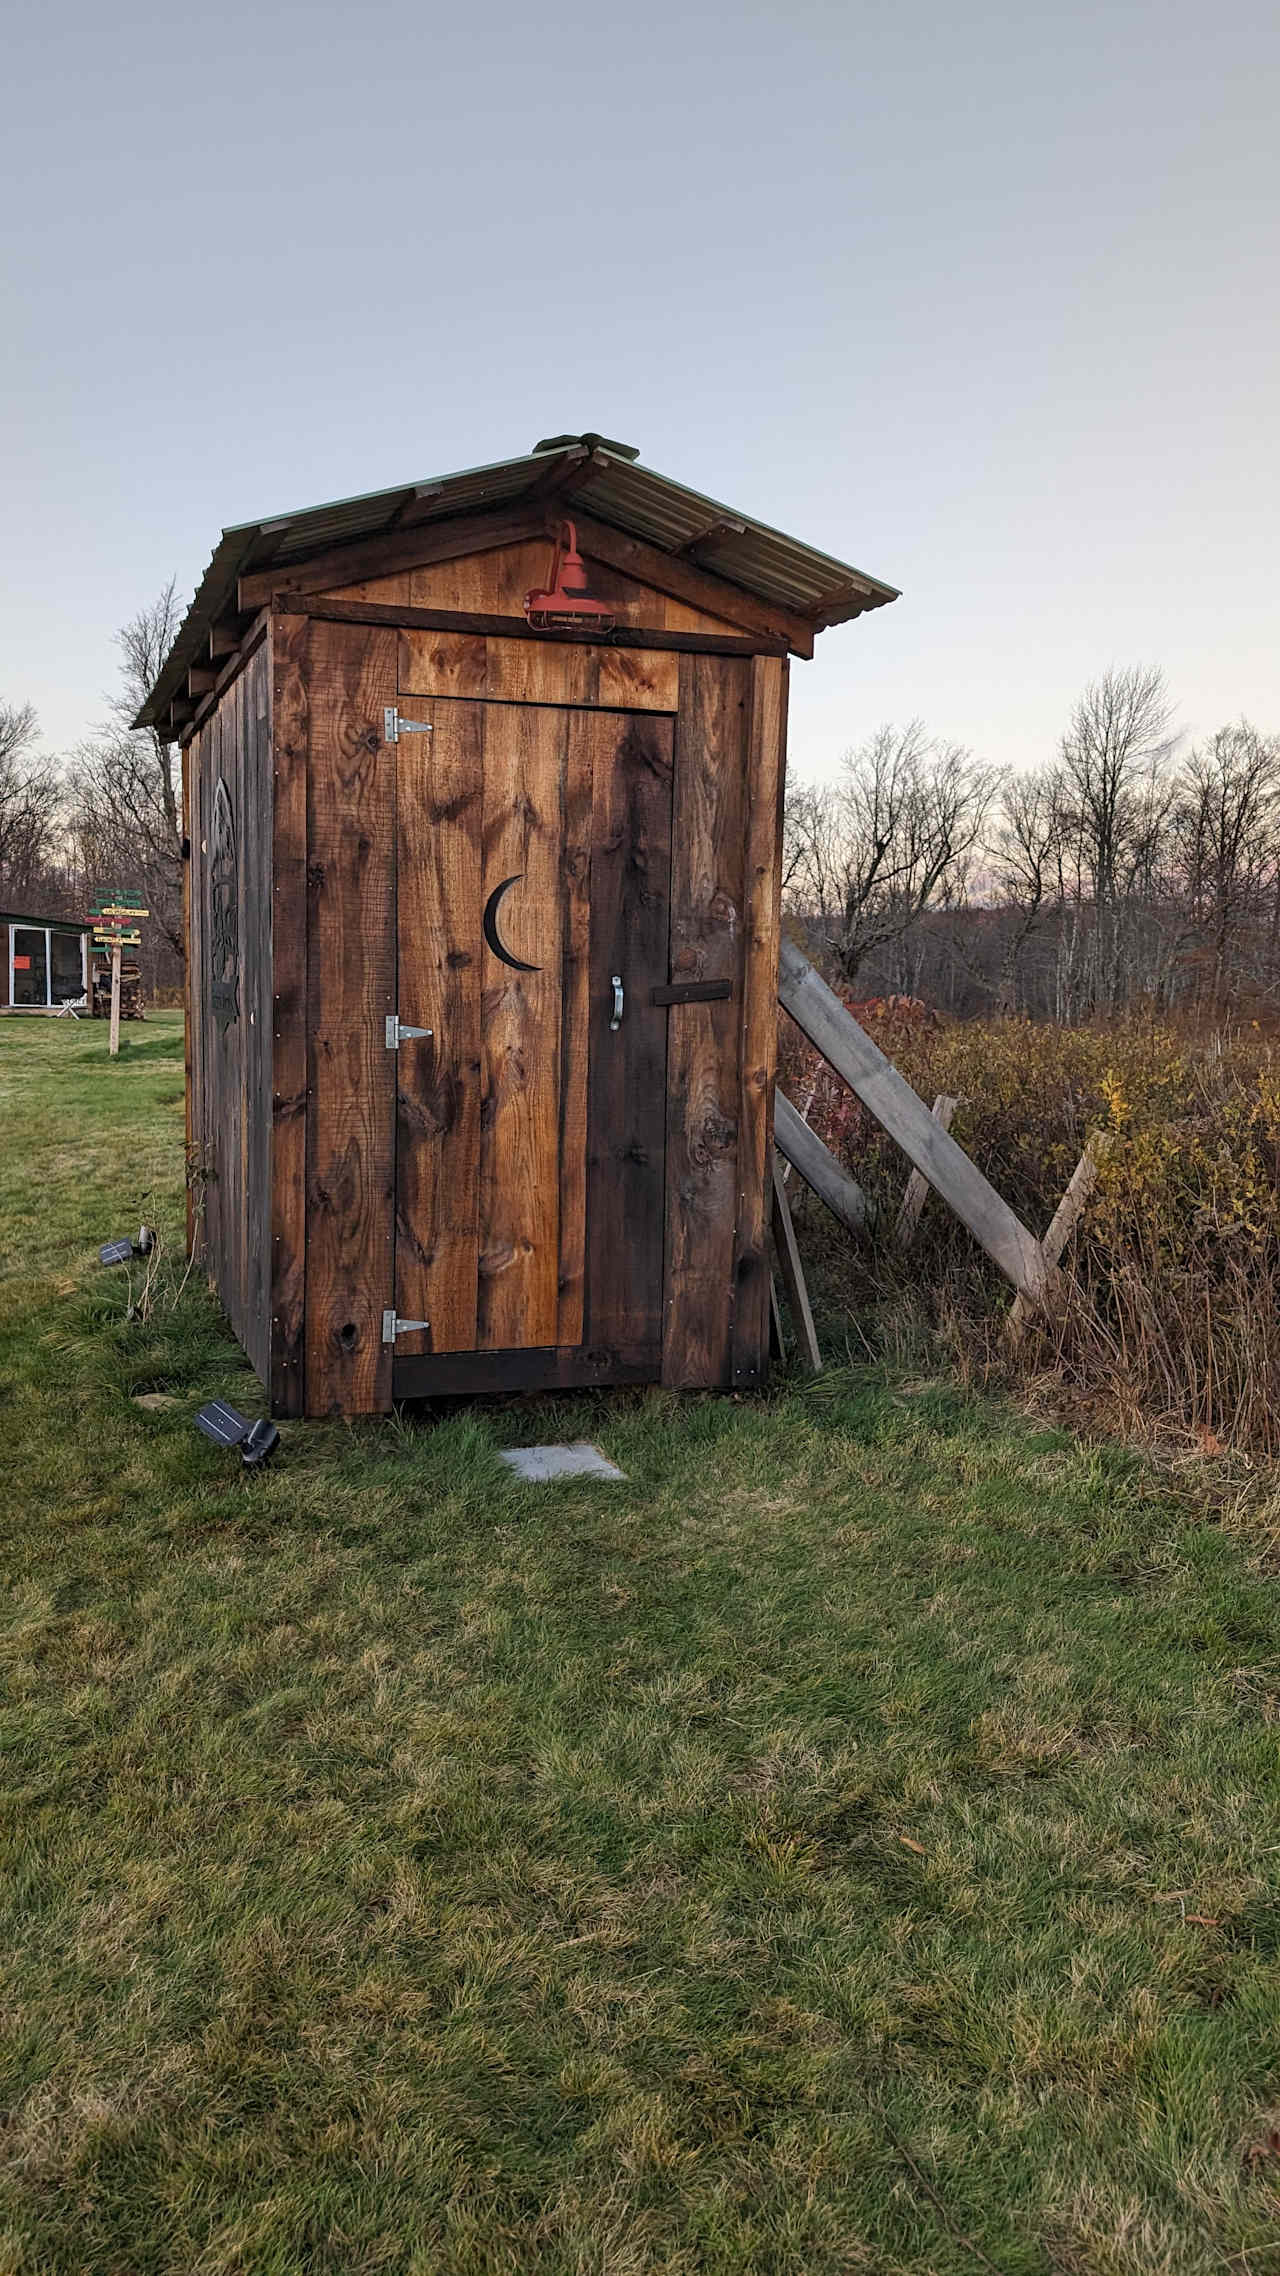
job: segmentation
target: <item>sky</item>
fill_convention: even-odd
[[[116,668],[112,632],[173,575],[189,597],[223,526],[518,454],[546,434],[594,429],[638,446],[644,462],[902,588],[899,602],[820,638],[814,662],[792,669],[791,768],[821,777],[882,721],[914,717],[988,761],[1022,767],[1052,755],[1076,692],[1114,662],[1162,665],[1188,739],[1242,714],[1280,731],[1276,636],[1280,352],[1280,10],[1228,0],[1118,0],[1074,7],[832,4],[586,6],[224,1],[217,10],[66,0],[9,14],[0,161],[0,697],[36,704],[49,748],[65,752],[99,717]]]

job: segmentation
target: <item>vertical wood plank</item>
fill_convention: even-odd
[[[584,1335],[587,1247],[588,1070],[590,1057],[593,794],[596,753],[595,721],[579,712],[568,719],[562,815],[561,878],[561,1050],[559,1124],[559,1236],[555,1343],[561,1347],[580,1345]]]
[[[245,965],[249,1023],[246,1039],[248,1066],[247,1100],[249,1137],[248,1202],[252,1230],[248,1298],[252,1330],[251,1357],[261,1381],[269,1387],[271,1362],[271,1243],[272,1015],[271,864],[272,828],[271,686],[268,643],[264,640],[251,660],[246,675],[246,731],[247,809],[252,839],[252,890],[247,895]]]
[[[196,1156],[202,1188],[201,1213],[196,1229],[197,1251],[207,1270],[211,1261],[210,1190],[207,1175],[208,1120],[207,1091],[208,1018],[205,961],[206,937],[206,841],[204,780],[207,728],[190,741],[186,754],[190,815],[191,860],[189,865],[190,965],[188,976],[188,998],[191,1009],[191,1047],[192,1069],[191,1112],[192,1145]]]
[[[252,1303],[253,1251],[257,1228],[252,1222],[252,1199],[250,1189],[250,1069],[252,994],[250,935],[256,818],[251,805],[247,720],[247,672],[241,672],[222,701],[228,712],[228,780],[236,826],[236,923],[239,948],[238,1015],[227,1038],[238,1140],[237,1157],[236,1272],[238,1307],[234,1325],[247,1352],[253,1358],[253,1310]]]
[[[667,1182],[663,1381],[674,1386],[721,1385],[731,1381],[734,1259],[738,1203],[739,1077],[749,661],[694,654],[680,659],[680,705],[676,736],[671,917],[671,979],[677,981],[729,979],[733,993],[728,1002],[676,1005],[670,1013],[668,1064]]]
[[[271,1319],[270,1387],[273,1412],[300,1416],[305,1410],[306,1138],[307,1114],[307,823],[306,800],[309,723],[308,648],[312,626],[306,618],[278,616],[271,623],[273,802],[271,928],[272,972],[271,1019],[270,1300]]]
[[[214,795],[220,771],[221,747],[220,706],[208,720],[202,758],[202,834],[203,870],[201,900],[204,941],[202,982],[205,1049],[205,1145],[208,1257],[210,1271],[225,1308],[229,1310],[232,1297],[226,1257],[230,1202],[225,1162],[226,1139],[221,1032],[211,1006],[212,950],[212,876]]]
[[[431,1036],[402,1043],[397,1059],[397,1175],[396,1308],[406,1318],[426,1318],[429,1329],[397,1338],[397,1356],[473,1349],[476,1333],[481,1067],[481,907],[484,712],[478,703],[442,702],[420,709],[433,733],[403,737],[397,749],[399,1011],[408,1024],[430,1027]]]
[[[785,775],[786,663],[779,658],[757,657],[750,660],[746,758],[747,762],[737,1219],[735,1238],[731,1381],[740,1389],[761,1383],[768,1365],[768,1317],[767,1196],[771,1180],[773,1095],[776,1072],[778,1015],[777,976],[780,915],[782,809]]]
[[[242,672],[228,690],[219,709],[224,721],[222,767],[234,814],[236,849],[236,936],[239,949],[238,1016],[223,1032],[225,1096],[229,1124],[227,1151],[230,1158],[231,1214],[229,1247],[234,1287],[232,1320],[242,1344],[246,1344],[247,1300],[246,1289],[248,1238],[246,1188],[245,1036],[247,1025],[245,971],[244,892],[246,869],[246,841],[252,824],[245,803],[243,715],[245,679]]]
[[[487,900],[505,878],[516,878],[500,909],[502,933],[512,952],[538,969],[517,971],[483,946],[483,1095],[480,1154],[478,1348],[495,1349],[554,1344],[558,1317],[559,1237],[558,1152],[560,1097],[561,922],[560,859],[567,716],[562,710],[489,705],[484,716],[483,894]]]
[[[194,1114],[193,1031],[191,988],[193,944],[191,885],[193,867],[191,789],[192,756],[190,744],[181,753],[182,830],[185,849],[182,877],[182,926],[184,950],[183,979],[184,1041],[184,1131],[186,1174],[185,1209],[186,1251],[189,1258],[195,1255],[197,1232],[195,1209],[195,1191],[192,1180]],[[87,959],[88,938],[83,942],[90,976],[92,962]]]
[[[209,1027],[211,1087],[210,1156],[218,1198],[216,1263],[218,1288],[224,1308],[237,1331],[240,1312],[239,1299],[238,1198],[239,1164],[238,1100],[232,1094],[232,1060],[227,1026],[211,1014]],[[206,825],[211,865],[215,849],[217,786],[225,782],[234,806],[234,782],[228,782],[228,706],[225,697],[211,717],[210,769]],[[209,917],[211,966],[213,930],[212,913],[213,875],[209,868],[207,902]]]
[[[396,701],[396,636],[386,629],[314,623],[309,644],[309,721],[307,786],[309,1110],[307,1120],[307,1243],[305,1353],[307,1412],[355,1415],[390,1408],[392,1348],[381,1340],[381,1317],[394,1303],[394,1066],[385,1046],[385,1017],[395,1009],[395,747],[383,742],[383,709]]]
[[[582,720],[580,730],[595,745],[592,873],[587,1336],[593,1347],[661,1346],[665,1199],[667,1011],[651,1002],[652,987],[666,980],[670,930],[673,731],[668,717],[601,713]],[[624,981],[622,1025],[611,1029],[612,975]]]

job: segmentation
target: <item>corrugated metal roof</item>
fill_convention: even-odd
[[[95,929],[91,922],[65,917],[56,917],[28,912],[0,911],[0,926],[16,925],[30,927],[34,929],[49,929],[80,933],[90,932]]]
[[[557,456],[564,461],[564,480],[550,509],[572,514],[579,488],[589,515],[674,556],[698,540],[697,565],[751,595],[818,623],[833,624],[896,599],[897,590],[816,549],[639,464],[630,448],[591,434],[560,438],[519,458],[225,529],[137,725],[159,722],[184,688],[189,666],[208,663],[208,632],[218,619],[235,613],[238,578],[260,569],[295,564],[311,556],[392,530],[409,515],[415,527],[518,503],[542,487]],[[581,469],[580,480],[572,472],[575,453]]]

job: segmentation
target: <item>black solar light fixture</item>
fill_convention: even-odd
[[[197,1411],[195,1418],[196,1427],[215,1444],[228,1448],[239,1446],[244,1467],[252,1469],[261,1466],[279,1444],[279,1434],[277,1426],[265,1417],[251,1421],[224,1400],[213,1400]]]
[[[99,1253],[100,1263],[106,1267],[131,1262],[134,1256],[146,1255],[154,1248],[156,1237],[154,1230],[145,1224],[140,1225],[137,1239],[122,1238],[110,1241],[100,1246]]]

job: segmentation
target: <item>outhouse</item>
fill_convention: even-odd
[[[678,1386],[756,1386],[768,1360],[767,1212],[777,1005],[781,811],[789,656],[811,657],[816,632],[894,599],[894,589],[638,464],[635,450],[590,434],[552,438],[518,459],[225,531],[140,720],[181,741],[188,857],[187,1071],[190,1233],[277,1414],[375,1413],[409,1397],[655,1380]]]

